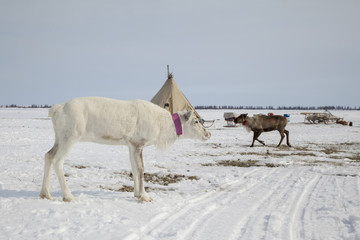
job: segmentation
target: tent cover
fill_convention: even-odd
[[[152,103],[159,105],[159,106],[168,110],[173,114],[179,111],[186,110],[193,110],[196,116],[200,119],[202,119],[200,115],[197,113],[195,109],[190,103],[179,88],[175,81],[174,81],[172,73],[168,73],[168,78],[164,84],[154,97],[151,100]]]

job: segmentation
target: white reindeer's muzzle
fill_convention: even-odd
[[[205,133],[203,137],[203,139],[204,141],[210,139],[211,135],[211,133],[205,129]]]

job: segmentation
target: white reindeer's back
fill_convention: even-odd
[[[86,97],[82,98],[76,98],[60,105],[56,105],[49,111],[53,118],[55,132],[75,131],[79,137],[79,141],[88,141],[109,144],[128,144],[129,141],[135,142],[140,141],[146,142],[146,144],[153,144],[158,136],[161,129],[161,124],[171,119],[170,114],[165,110],[149,102],[141,100],[124,101],[112,99],[96,97]]]

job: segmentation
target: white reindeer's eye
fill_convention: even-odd
[[[200,122],[196,120],[195,123],[196,124],[198,124]]]

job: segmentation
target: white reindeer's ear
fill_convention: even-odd
[[[191,110],[187,111],[184,115],[185,122],[186,121],[188,121],[191,117],[193,114],[193,110]]]

